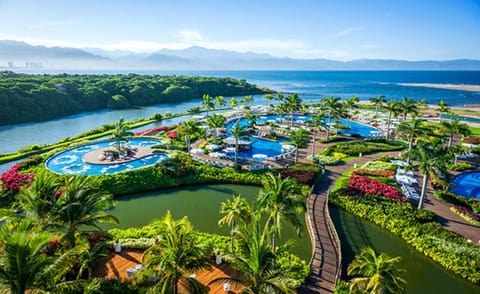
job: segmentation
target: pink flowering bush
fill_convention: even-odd
[[[23,174],[18,171],[20,167],[20,165],[19,164],[15,164],[12,166],[5,172],[0,176],[0,180],[2,183],[2,188],[4,189],[8,189],[15,193],[17,193],[22,185],[32,182],[34,175],[32,174]]]
[[[169,131],[165,134],[171,139],[176,139],[176,133],[173,131]]]
[[[380,182],[376,180],[365,177],[359,176],[354,173],[350,177],[348,186],[344,193],[350,196],[358,196],[367,195],[382,196],[388,198],[393,199],[404,202],[405,198],[394,188],[386,184]]]

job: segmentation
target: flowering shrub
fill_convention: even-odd
[[[389,177],[393,177],[395,173],[394,171],[388,170],[373,170],[361,168],[356,170],[353,172],[357,175],[376,176]]]
[[[304,170],[291,168],[289,169],[284,169],[280,171],[282,178],[291,178],[296,179],[298,183],[309,185],[307,184],[312,184],[315,177],[316,172],[314,171],[308,170]]]
[[[20,167],[20,165],[19,164],[15,164],[12,166],[5,172],[0,176],[0,180],[2,181],[2,188],[4,189],[8,189],[15,193],[19,191],[21,186],[32,181],[34,176],[33,174],[23,174],[18,171]]]
[[[473,220],[477,222],[480,222],[480,216],[467,207],[459,205],[455,205],[454,207],[458,212],[460,214],[467,216]]]
[[[169,131],[165,134],[171,139],[176,139],[176,133],[173,131]]]
[[[350,196],[365,195],[370,195],[381,196],[397,200],[404,202],[405,199],[397,190],[390,186],[373,179],[370,179],[365,177],[359,176],[354,173],[350,176],[348,187],[345,191],[345,193]]]

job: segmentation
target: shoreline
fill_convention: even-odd
[[[419,87],[436,88],[441,89],[456,90],[465,91],[476,92],[480,92],[480,85],[475,85],[455,84],[445,84],[425,83],[399,83],[399,85],[406,86]]]

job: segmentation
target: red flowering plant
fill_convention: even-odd
[[[394,199],[400,201],[405,202],[405,198],[394,188],[386,184],[380,182],[376,180],[365,177],[359,176],[354,173],[351,174],[349,181],[349,185],[345,191],[346,195],[353,196],[362,196],[367,195],[382,196],[387,198]]]
[[[176,133],[173,131],[169,131],[165,134],[171,139],[176,139]]]
[[[11,190],[13,193],[17,193],[20,190],[21,186],[22,186],[33,181],[34,175],[35,174],[24,174],[19,172],[20,165],[18,164],[14,164],[14,165],[10,167],[7,171],[0,175],[0,180],[2,183],[2,188]]]

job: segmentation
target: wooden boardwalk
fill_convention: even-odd
[[[398,154],[398,152],[388,152],[356,158],[343,165],[328,167],[325,172],[324,176],[316,183],[309,197],[308,202],[307,224],[312,242],[313,253],[310,263],[310,274],[306,281],[305,286],[298,291],[298,293],[333,293],[337,283],[341,276],[341,252],[340,243],[336,231],[329,214],[328,205],[328,195],[338,178],[352,167],[377,158],[383,155],[388,155],[392,156]]]

